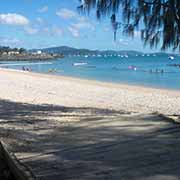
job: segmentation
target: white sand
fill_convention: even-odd
[[[17,102],[29,103],[38,104],[51,104],[64,106],[77,107],[88,107],[107,108],[116,110],[131,111],[141,113],[150,113],[157,112],[165,114],[180,114],[180,91],[167,90],[126,85],[120,84],[106,83],[95,81],[87,80],[83,80],[75,78],[65,77],[60,76],[46,75],[35,73],[25,72],[13,70],[0,69],[0,98]]]

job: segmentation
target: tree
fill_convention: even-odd
[[[25,51],[26,53],[26,49],[22,48],[20,48],[19,51],[20,54],[24,53]]]
[[[161,44],[162,51],[163,50],[170,48],[174,50],[178,49],[180,52],[180,0],[78,0],[82,3],[78,8],[83,12],[87,12],[89,13],[92,9],[96,9],[97,18],[100,19],[108,15],[111,15],[111,19],[112,25],[114,32],[114,38],[116,41],[116,32],[121,26],[123,33],[133,36],[135,31],[141,31],[141,39],[143,40],[145,45],[148,44],[152,47],[157,47],[158,44]],[[123,19],[117,22],[117,14]]]
[[[17,52],[18,50],[18,48],[12,48],[12,51]]]

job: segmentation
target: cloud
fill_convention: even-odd
[[[30,35],[33,35],[38,33],[40,31],[38,29],[30,26],[28,26],[24,28],[25,32]]]
[[[52,34],[55,35],[60,35],[60,37],[63,33],[63,30],[59,27],[53,27],[52,30]]]
[[[16,47],[22,45],[22,41],[20,41],[20,40],[16,38],[6,37],[0,37],[1,46],[7,46]]]
[[[77,19],[81,21],[79,21],[75,23],[71,23],[71,24],[68,28],[69,32],[75,37],[79,37],[80,35],[81,30],[84,29],[88,29],[94,31],[95,29],[94,25],[88,21],[88,20],[84,18],[82,19],[83,18],[79,19],[79,18]]]
[[[127,40],[123,39],[119,39],[115,42],[113,42],[114,46],[126,46],[130,44],[131,43]]]
[[[44,21],[41,17],[37,17],[36,20],[39,24],[43,24],[44,22]]]
[[[29,24],[29,20],[24,16],[20,14],[12,13],[8,13],[6,14],[0,14],[0,24],[15,25],[20,25],[20,26]]]
[[[108,27],[104,27],[104,32],[110,32],[110,28]]]
[[[55,26],[51,27],[44,27],[43,30],[42,28],[40,32],[43,33],[44,33],[49,36],[62,36],[63,32],[63,29],[59,27]]]
[[[71,33],[73,37],[77,37],[76,38],[80,36],[80,35],[79,31],[75,28],[71,27],[68,27],[69,32]]]
[[[63,9],[59,9],[56,13],[56,15],[65,20],[69,20],[73,20],[73,24],[72,21],[71,22],[68,27],[67,26],[69,32],[71,33],[73,37],[77,37],[76,38],[80,36],[80,33],[82,29],[88,29],[94,31],[95,29],[94,25],[89,21],[89,19],[83,16],[81,16],[76,12],[66,8],[61,8]]]
[[[39,13],[43,13],[47,12],[49,8],[47,7],[49,6],[44,6],[39,9],[38,10]]]
[[[82,21],[84,22],[80,22],[72,24],[73,27],[80,30],[81,29],[87,28],[88,29],[95,30],[95,28],[91,23],[87,21]]]
[[[75,18],[79,15],[77,13],[71,10],[64,8],[61,9],[56,12],[56,15],[63,19],[67,20],[70,19]]]
[[[136,37],[140,38],[141,36],[141,31],[134,31],[134,37]]]
[[[28,26],[24,27],[24,29],[25,33],[29,35],[33,35],[40,34],[40,33],[45,35],[48,36],[61,36],[63,34],[63,30],[59,27],[55,26],[51,27],[39,27]]]

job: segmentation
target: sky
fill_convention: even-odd
[[[79,0],[2,0],[0,8],[0,46],[23,47],[28,49],[37,48],[41,48],[59,46],[69,46],[77,48],[82,48],[106,50],[112,49],[113,50],[134,50],[148,52],[152,52],[159,51],[159,49],[150,49],[148,46],[144,47],[142,42],[140,38],[140,32],[136,31],[133,39],[124,35],[119,32],[117,35],[117,40],[115,43],[113,40],[113,33],[110,22],[110,18],[108,17],[98,22],[94,11],[87,15],[77,12],[77,6],[80,5]]]

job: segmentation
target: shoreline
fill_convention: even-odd
[[[114,87],[114,86],[126,88],[140,88],[146,91],[151,90],[157,90],[164,91],[165,93],[169,92],[168,93],[172,92],[173,93],[180,93],[180,89],[166,88],[156,87],[143,85],[139,85],[131,84],[120,82],[116,82],[104,81],[93,79],[89,79],[85,78],[75,77],[68,75],[58,75],[51,73],[43,73],[31,71],[26,71],[14,69],[8,68],[4,68],[0,67],[0,70],[5,70],[12,72],[22,73],[29,74],[31,76],[36,76],[45,77],[45,76],[50,78],[61,79],[63,78],[64,79],[76,81],[81,81],[83,83],[88,83],[105,86],[105,87],[110,86]]]
[[[141,83],[134,84],[132,83],[120,81],[112,81],[100,80],[91,78],[81,77],[76,77],[72,75],[55,74],[54,74],[50,72],[42,72],[28,71],[31,73],[40,75],[44,75],[55,76],[57,78],[59,77],[68,78],[80,80],[89,81],[93,83],[93,82],[106,84],[119,85],[127,86],[138,87],[151,89],[160,90],[179,92],[180,92],[180,88],[167,87],[163,87],[154,85],[145,85]],[[14,71],[13,70],[18,72],[20,71],[25,72],[19,69],[8,68],[1,66],[0,65],[0,69],[10,70]],[[51,63],[51,59],[50,62],[45,61],[41,63]],[[35,61],[34,63],[36,63]],[[8,67],[8,64],[7,65]]]
[[[65,106],[82,107],[92,107],[116,110],[120,110],[132,112],[145,113],[152,113],[156,112],[169,115],[175,114],[179,114],[180,110],[180,94],[178,90],[161,89],[149,87],[131,85],[116,83],[102,82],[100,81],[83,79],[66,76],[28,72],[19,70],[9,69],[0,68],[0,73],[1,77],[0,79],[2,88],[0,91],[0,99],[8,99],[14,101],[21,101],[25,103],[46,104],[51,104]],[[15,92],[10,93],[8,88],[16,89]],[[4,83],[1,82],[4,80]]]

